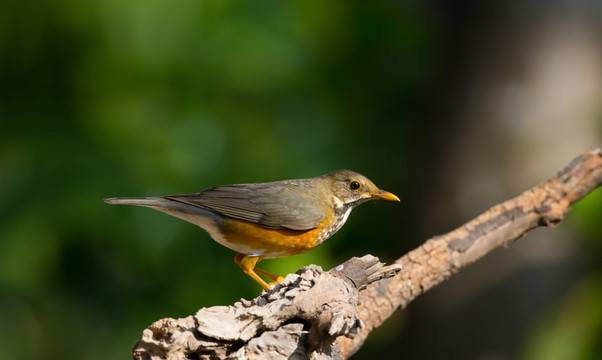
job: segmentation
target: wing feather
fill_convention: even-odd
[[[315,228],[325,219],[328,208],[318,197],[314,186],[308,186],[302,183],[274,182],[275,183],[251,184],[242,184],[222,186],[205,190],[195,194],[166,196],[165,198],[216,212],[222,215],[259,224],[268,228],[281,229],[306,230]]]

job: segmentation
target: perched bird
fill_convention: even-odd
[[[264,259],[293,256],[311,250],[337,232],[345,222],[351,210],[356,206],[369,200],[378,199],[399,201],[398,197],[391,193],[379,189],[365,176],[349,170],[338,170],[319,177],[263,183],[227,185],[207,189],[194,194],[146,197],[109,198],[104,201],[109,204],[138,205],[161,211],[199,226],[205,230],[219,243],[237,252],[235,263],[266,290],[284,278],[255,267],[257,262]],[[268,284],[258,274],[263,275],[275,281]]]

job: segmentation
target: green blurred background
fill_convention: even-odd
[[[203,306],[224,305],[260,294],[260,287],[240,271],[232,261],[234,253],[212,241],[206,233],[188,223],[148,209],[107,206],[101,199],[116,196],[147,196],[194,192],[216,185],[310,177],[341,168],[357,170],[402,199],[400,204],[373,202],[356,209],[344,228],[328,242],[305,255],[262,262],[262,268],[284,275],[312,262],[328,269],[352,257],[370,253],[389,263],[431,236],[449,231],[496,203],[506,200],[550,176],[588,146],[602,145],[602,6],[596,1],[495,1],[491,2],[397,1],[354,2],[132,1],[103,0],[42,2],[7,0],[0,5],[0,359],[126,359],[143,329],[158,318],[187,316]],[[375,331],[356,358],[456,359],[593,359],[602,357],[602,195],[599,189],[577,205],[560,226],[536,231],[504,250],[500,249],[419,299]]]

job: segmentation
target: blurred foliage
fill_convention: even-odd
[[[261,289],[232,263],[233,252],[214,243],[206,233],[185,222],[148,209],[106,206],[101,199],[116,196],[146,196],[194,192],[216,185],[314,176],[343,167],[364,173],[382,187],[404,198],[410,171],[420,160],[413,149],[424,140],[426,126],[419,123],[420,100],[434,74],[445,37],[429,9],[416,3],[303,2],[183,1],[176,4],[159,0],[124,2],[113,0],[35,2],[10,0],[0,3],[0,321],[0,359],[124,359],[147,325],[158,318],[187,316],[203,306],[229,303],[258,295]],[[309,254],[263,262],[265,268],[283,275],[311,262],[329,268],[350,257],[371,253],[389,262],[398,256],[400,246],[391,241],[411,219],[409,206],[383,203],[360,206],[337,236]],[[601,212],[598,192],[597,208],[582,211],[584,221],[595,221]],[[591,308],[599,299],[599,281],[589,280],[596,292],[584,299]],[[556,326],[564,327],[561,313]],[[567,310],[581,304],[570,301]],[[563,336],[554,331],[546,336]]]
[[[402,9],[393,4],[365,5],[340,2],[311,3],[301,2],[186,1],[175,4],[164,1],[106,1],[81,2],[65,1],[35,3],[11,0],[0,5],[0,119],[0,317],[6,326],[0,332],[0,358],[124,359],[143,329],[158,318],[184,316],[203,306],[232,303],[241,297],[255,297],[261,290],[233,264],[233,252],[214,243],[207,234],[191,225],[150,210],[106,206],[102,197],[196,192],[204,188],[229,183],[267,181],[318,175],[341,167],[364,172],[383,187],[402,194],[399,177],[405,154],[402,139],[406,123],[397,121],[402,115],[391,110],[428,75],[428,52],[432,51],[428,25],[416,19],[418,9]],[[285,274],[311,262],[330,268],[350,255],[361,255],[379,245],[349,248],[353,231],[344,231],[337,247],[324,247],[292,259],[265,261],[265,268]],[[385,206],[372,209],[371,221],[395,208]],[[391,231],[393,215],[381,220],[382,234]],[[386,164],[392,152],[400,165]]]
[[[602,228],[599,221],[602,210],[602,189],[597,189],[574,205],[569,222],[578,224],[575,228],[580,229],[584,232],[581,238],[587,241],[589,247],[590,263],[599,265],[593,271],[577,281],[559,301],[549,304],[539,315],[539,319],[532,330],[523,350],[523,358],[537,360],[588,359],[597,359],[602,353],[602,311],[602,267]]]
[[[602,293],[601,289],[602,277],[598,274],[582,281],[573,288],[565,299],[553,309],[548,309],[539,324],[539,328],[533,332],[533,339],[528,342],[525,357],[529,359],[541,360],[582,359],[597,359],[601,349],[600,340],[602,336],[602,309],[600,305],[602,298]]]

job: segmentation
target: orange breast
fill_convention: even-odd
[[[308,251],[312,249],[321,243],[324,226],[330,222],[325,221],[315,228],[308,230],[272,229],[263,227],[254,223],[227,218],[223,220],[220,229],[227,246],[236,250],[245,247],[249,249],[248,253],[258,253],[263,258],[285,257],[299,254]]]

